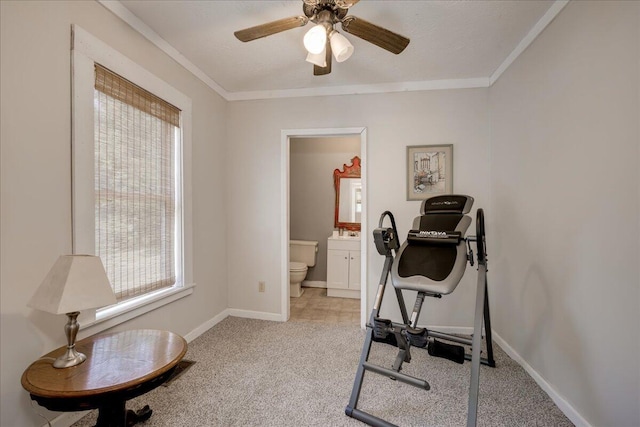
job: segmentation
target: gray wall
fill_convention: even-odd
[[[534,43],[527,49],[490,90],[492,137],[491,180],[492,202],[488,217],[490,267],[495,327],[502,338],[592,426],[640,426],[640,355],[639,198],[639,156],[640,4],[636,2],[570,2]]]
[[[327,239],[334,229],[334,218],[335,194],[333,180],[333,170],[338,169],[342,170],[344,164],[350,165],[353,156],[360,156],[360,136],[352,137],[301,138],[292,138],[290,142],[290,238],[298,240],[314,240],[319,242],[319,252],[316,266],[308,270],[306,281],[326,281],[327,273]]]

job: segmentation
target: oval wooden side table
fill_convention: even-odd
[[[172,332],[156,330],[132,330],[92,336],[77,342],[76,349],[87,356],[87,360],[79,365],[68,368],[56,368],[52,366],[53,360],[65,352],[66,346],[61,347],[45,355],[30,365],[22,375],[21,384],[38,404],[50,410],[67,412],[98,409],[99,413],[96,427],[125,427],[147,419],[152,411],[147,407],[137,412],[125,410],[126,401],[150,391],[165,382],[170,376],[187,351],[187,344],[184,338]]]

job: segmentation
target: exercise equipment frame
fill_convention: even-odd
[[[349,402],[345,409],[346,415],[376,427],[394,427],[395,425],[357,408],[365,372],[374,372],[425,390],[431,389],[429,383],[425,380],[401,373],[402,363],[411,361],[410,346],[425,347],[436,338],[465,345],[471,346],[471,354],[464,353],[464,359],[472,362],[468,401],[467,427],[476,426],[477,417],[480,364],[495,367],[493,353],[487,282],[487,271],[486,242],[483,210],[478,208],[476,216],[476,236],[460,237],[468,246],[467,260],[473,267],[474,259],[471,242],[476,242],[477,276],[476,297],[473,334],[471,339],[417,327],[417,323],[424,298],[428,296],[439,298],[443,295],[419,292],[410,318],[409,318],[401,289],[394,287],[402,319],[402,324],[378,318],[386,286],[399,245],[395,220],[391,212],[386,211],[381,215],[378,228],[374,230],[374,240],[379,253],[386,257],[374,304],[366,328],[366,335]],[[391,369],[367,362],[373,341],[398,346],[399,352]],[[482,333],[483,321],[485,327],[487,358],[481,358]],[[381,227],[385,217],[389,217],[392,226],[388,228]],[[437,354],[438,356],[455,360],[457,356]]]

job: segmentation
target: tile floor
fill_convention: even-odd
[[[306,290],[300,298],[290,298],[290,321],[299,321],[316,323],[360,325],[360,299],[327,297],[327,290],[324,288],[303,288]]]

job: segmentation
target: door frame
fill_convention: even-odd
[[[361,287],[360,322],[361,328],[365,327],[366,320],[367,296],[367,244],[368,240],[367,223],[368,202],[367,191],[367,127],[351,127],[347,128],[294,129],[282,129],[281,134],[281,162],[282,166],[281,181],[281,212],[283,212],[281,226],[282,230],[281,253],[281,321],[288,321],[290,313],[289,259],[290,221],[290,138],[360,136],[360,146],[362,193],[362,202],[363,208],[361,219],[360,247],[361,251]]]

